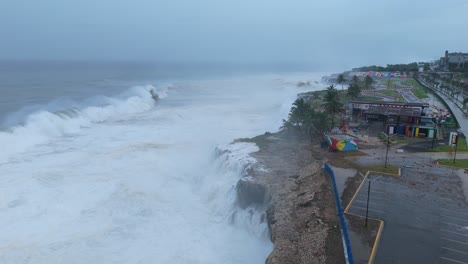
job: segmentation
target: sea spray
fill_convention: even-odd
[[[131,87],[125,92],[114,97],[98,97],[88,100],[96,105],[85,105],[70,107],[68,108],[64,105],[62,110],[51,111],[43,110],[38,110],[29,114],[17,125],[3,129],[0,133],[0,144],[3,149],[0,155],[0,163],[7,162],[9,158],[26,150],[34,145],[46,143],[54,138],[65,135],[79,133],[80,130],[88,127],[95,123],[103,122],[107,120],[121,118],[124,116],[146,111],[154,107],[155,103],[150,94],[149,90],[153,89],[161,94],[161,98],[167,97],[167,88],[157,88],[151,85]]]
[[[229,223],[239,228],[244,229],[253,234],[257,237],[266,241],[269,239],[269,232],[265,214],[266,208],[268,205],[268,199],[261,199],[266,203],[256,203],[248,197],[239,197],[239,195],[251,195],[243,192],[238,188],[247,189],[242,183],[249,182],[253,183],[249,172],[255,168],[260,168],[257,163],[256,159],[251,156],[250,153],[256,152],[260,149],[253,143],[242,142],[238,142],[222,146],[217,147],[215,151],[215,167],[219,172],[218,176],[231,177],[238,183],[228,186],[225,203],[229,208],[225,217],[229,217]],[[267,195],[266,190],[262,190],[255,194],[263,197]],[[240,201],[250,200],[248,204]]]

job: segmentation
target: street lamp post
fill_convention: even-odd
[[[385,166],[383,167],[387,168],[388,151],[389,147],[389,142],[390,136],[387,132],[387,138],[386,151],[385,162]]]
[[[366,214],[365,223],[365,227],[367,227],[368,223],[368,216],[369,204],[370,194],[371,182],[372,181],[368,180],[368,194],[367,201]]]

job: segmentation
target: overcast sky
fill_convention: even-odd
[[[435,59],[443,54],[445,50],[468,52],[468,0],[433,1],[429,0],[394,0],[390,1],[368,0],[331,0],[321,1],[303,0],[94,0],[0,0],[0,59],[103,60],[185,61],[206,62],[275,62],[304,63],[314,65],[352,67],[362,65],[395,63]]]

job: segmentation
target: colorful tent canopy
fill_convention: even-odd
[[[328,143],[330,149],[334,150],[345,151],[357,150],[358,148],[357,142],[355,140],[351,139],[339,139],[335,138],[332,136],[327,136],[327,145]]]

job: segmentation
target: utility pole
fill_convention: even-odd
[[[387,168],[387,161],[388,155],[389,143],[389,139],[390,137],[388,133],[387,134],[387,140],[386,151],[385,162],[385,166],[383,167]]]
[[[368,191],[367,204],[366,211],[365,226],[366,228],[368,225],[368,216],[369,204],[370,194],[371,182],[372,181],[368,180]]]
[[[458,140],[459,134],[456,132],[451,132],[450,135],[449,144],[451,148],[454,147],[455,147],[455,152],[453,160],[454,165],[455,164],[457,148],[458,144]]]
[[[454,156],[453,163],[455,164],[457,149],[458,143],[457,145],[458,141],[457,143],[458,139],[458,133],[456,137],[457,139],[455,142],[455,147]]]

